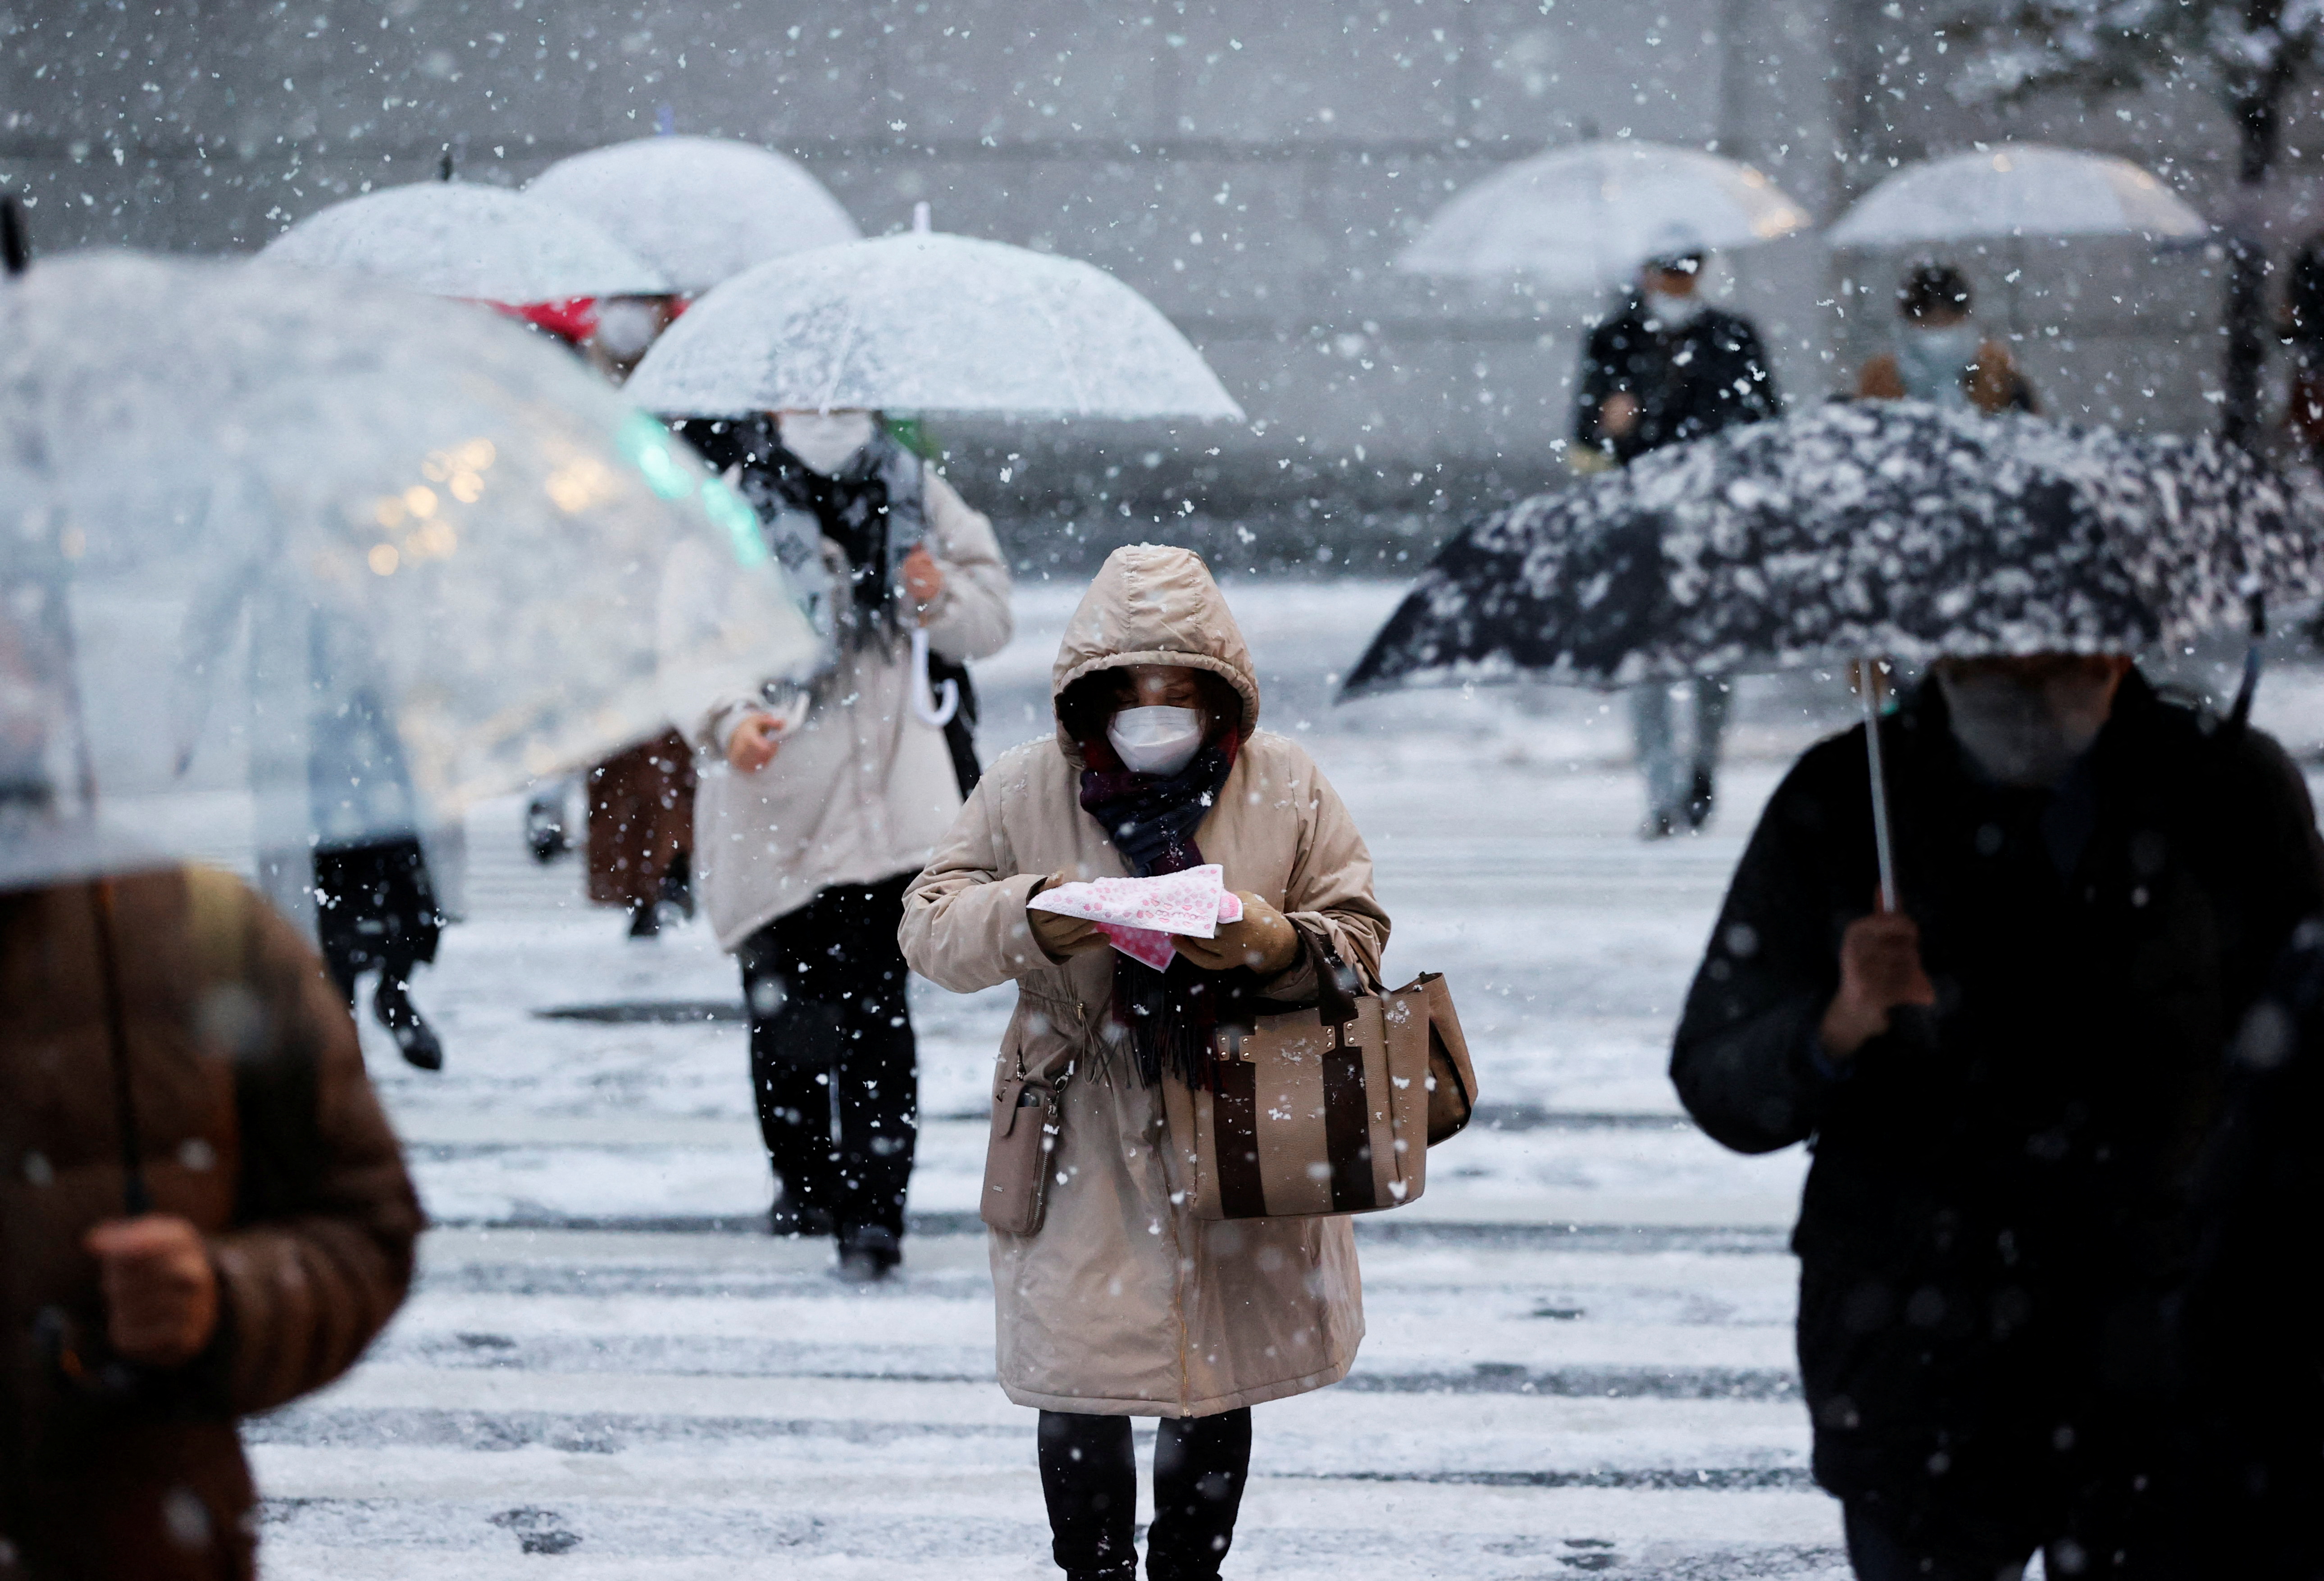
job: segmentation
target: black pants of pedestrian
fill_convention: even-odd
[[[319,945],[331,977],[353,1006],[358,976],[375,966],[398,984],[407,982],[415,965],[435,960],[442,924],[423,850],[416,837],[318,847],[312,859]]]
[[[1954,1539],[1914,1533],[1889,1513],[1852,1500],[1844,1505],[1844,1525],[1849,1555],[1857,1581],[2020,1581],[2035,1550],[2043,1553],[2046,1575],[2053,1581],[2125,1575],[2116,1556],[2123,1551],[2120,1536],[2043,1539],[2030,1535],[2015,1543]]]
[[[918,1125],[916,1048],[906,1000],[907,968],[897,938],[908,874],[872,884],[832,886],[748,938],[738,953],[750,1021],[751,1068],[762,1137],[790,1206],[804,1215],[829,1214],[844,1248],[865,1250],[884,1262],[893,1262],[904,1229],[903,1211]]]
[[[1125,1581],[1135,1575],[1136,1468],[1130,1417],[1042,1411],[1038,1419],[1038,1456],[1056,1564],[1078,1581]],[[1203,1418],[1162,1419],[1157,1427],[1154,1468],[1155,1515],[1148,1538],[1148,1574],[1152,1581],[1208,1581],[1217,1576],[1230,1546],[1248,1471],[1251,1444],[1251,1414],[1247,1408]]]

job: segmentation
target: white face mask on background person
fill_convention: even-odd
[[[622,362],[640,358],[651,346],[661,329],[661,313],[655,304],[634,298],[619,298],[607,302],[600,311],[593,336],[605,354]]]
[[[811,469],[825,476],[835,476],[855,454],[872,439],[874,426],[871,414],[861,410],[828,412],[782,412],[778,415],[778,430],[784,447]]]
[[[1126,768],[1131,772],[1169,777],[1184,769],[1204,744],[1205,717],[1202,709],[1167,706],[1149,706],[1119,709],[1109,726],[1107,737]]]
[[[2034,682],[2009,675],[1987,673],[1958,677],[1940,667],[1935,675],[1949,709],[1954,739],[1980,772],[2000,784],[2022,788],[2052,788],[2095,741],[2111,711],[2113,682],[2081,671]]]
[[[1641,292],[1647,318],[1671,328],[1683,328],[1691,323],[1704,311],[1707,306],[1699,290],[1682,295],[1672,295],[1647,288]]]
[[[1980,351],[1981,337],[1974,321],[1966,320],[1940,327],[1904,326],[1897,337],[1896,353],[1899,377],[1909,397],[1949,406],[1967,405],[1963,379]]]

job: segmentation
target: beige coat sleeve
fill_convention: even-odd
[[[931,554],[945,575],[945,586],[926,622],[931,649],[951,661],[962,662],[990,657],[1007,644],[1014,630],[1010,605],[1011,578],[990,519],[967,504],[947,481],[931,468],[924,471],[924,502]]]
[[[908,891],[898,938],[909,967],[940,986],[956,993],[975,992],[1054,965],[1034,941],[1025,908],[1047,874],[1019,873],[993,803],[994,786],[1014,781],[997,763],[980,781],[930,862]]]
[[[1372,860],[1353,818],[1322,772],[1309,761],[1305,770],[1312,790],[1302,817],[1301,842],[1286,890],[1285,913],[1296,922],[1327,932],[1342,958],[1365,983],[1377,983],[1391,922],[1374,896]],[[1312,1002],[1316,991],[1313,965],[1304,955],[1299,964],[1266,984],[1267,996],[1294,1004]]]

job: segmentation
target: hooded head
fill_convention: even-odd
[[[1220,695],[1239,704],[1234,733],[1246,739],[1257,727],[1261,701],[1247,644],[1203,559],[1185,549],[1137,544],[1117,550],[1106,559],[1068,624],[1052,675],[1060,746],[1078,763],[1080,741],[1102,734],[1126,677],[1109,673],[1146,666],[1192,670],[1218,679]]]

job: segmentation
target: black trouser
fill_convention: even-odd
[[[1207,1417],[1162,1419],[1158,1424],[1154,1467],[1156,1512],[1148,1539],[1148,1575],[1155,1581],[1204,1581],[1217,1576],[1231,1543],[1250,1462],[1252,1420],[1247,1408]],[[1130,1417],[1041,1411],[1038,1419],[1038,1456],[1056,1564],[1073,1576],[1133,1576],[1136,1471]]]
[[[835,885],[751,936],[738,951],[751,1030],[751,1068],[762,1135],[775,1171],[795,1207],[831,1212],[844,1244],[891,1250],[899,1240],[917,1126],[916,1046],[906,1000],[907,969],[897,938],[908,874],[870,885]]]
[[[2057,1581],[2108,1576],[2124,1573],[2116,1557],[2124,1551],[2125,1533],[2080,1533],[2080,1540],[2061,1535],[2047,1539],[2031,1534],[2011,1542],[1988,1532],[1969,1537],[1955,1532],[1919,1534],[1886,1512],[1874,1509],[1859,1500],[1843,1505],[1848,1555],[1858,1581],[2018,1581],[2037,1549],[2044,1555],[2046,1575]]]
[[[395,984],[406,984],[416,964],[434,961],[442,926],[423,850],[418,839],[408,837],[358,845],[318,846],[312,859],[319,945],[329,974],[352,1009],[360,975],[374,966]]]

